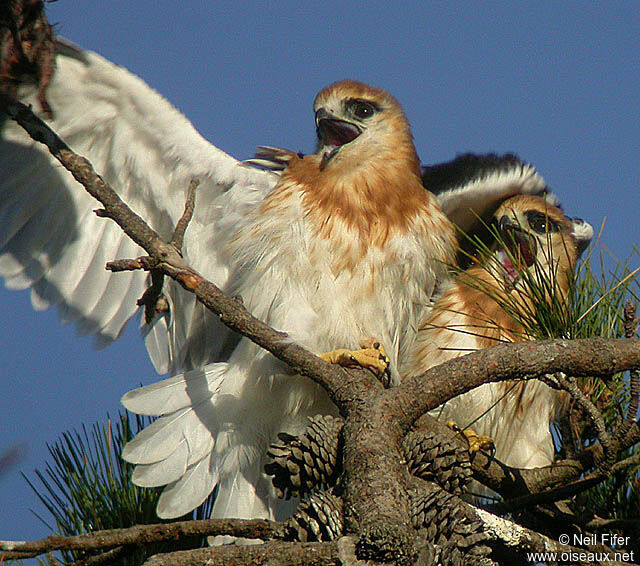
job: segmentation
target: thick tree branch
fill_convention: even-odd
[[[570,545],[566,545],[524,527],[506,519],[499,517],[481,509],[475,510],[484,523],[486,532],[493,538],[508,547],[519,552],[554,553],[559,558],[564,553],[570,553],[576,557],[568,560],[571,564],[580,564],[598,566],[602,565],[635,566],[629,562],[620,562],[613,559],[614,553],[610,548],[600,547],[600,552],[592,551],[586,551],[582,548]],[[580,555],[586,555],[590,552],[596,555],[594,560],[582,559],[576,558]]]
[[[603,377],[640,367],[640,341],[632,339],[614,339],[591,338],[576,340],[559,339],[499,345],[453,359],[430,369],[422,375],[406,380],[398,386],[380,393],[390,412],[400,417],[402,426],[406,431],[423,414],[450,399],[488,382],[534,378],[559,372],[568,372],[578,377],[589,376]]]
[[[339,564],[346,566],[367,566],[362,562],[356,560],[353,551],[353,542],[346,537],[336,541],[320,543],[290,543],[284,544],[272,543],[250,546],[237,546],[233,545],[198,549],[189,551],[181,551],[153,556],[145,562],[143,566],[174,566],[178,563],[182,566],[237,566],[255,564],[263,566],[280,566],[284,564],[291,566],[335,566]]]

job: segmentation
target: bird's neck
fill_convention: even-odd
[[[371,246],[384,247],[387,242],[396,235],[410,230],[415,219],[421,215],[441,214],[433,196],[422,187],[418,162],[415,153],[407,155],[391,156],[353,165],[344,160],[321,167],[322,158],[318,155],[306,156],[293,162],[284,173],[280,184],[271,196],[274,201],[292,191],[300,195],[305,216],[315,232],[322,237],[333,238],[340,234]]]
[[[501,341],[519,341],[524,339],[524,329],[514,318],[505,312],[501,305],[508,301],[508,293],[507,286],[498,274],[488,271],[484,266],[473,266],[456,279],[456,295],[463,298],[464,304],[460,310],[466,313],[468,318],[477,326],[475,332],[487,342],[482,347],[494,346]]]

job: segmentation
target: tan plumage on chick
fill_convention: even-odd
[[[532,313],[542,305],[533,301],[530,285],[535,285],[555,305],[567,306],[569,291],[579,250],[592,238],[593,231],[586,222],[567,218],[559,208],[550,205],[541,197],[520,195],[503,202],[493,217],[503,243],[487,261],[474,265],[443,286],[442,291],[433,308],[425,314],[419,328],[414,350],[401,371],[407,377],[421,374],[427,369],[453,358],[503,342],[523,341],[532,338],[518,320],[517,314]],[[549,426],[562,414],[566,404],[566,394],[551,388],[538,380],[517,383],[507,382],[485,384],[451,400],[433,412],[445,421],[452,420],[462,427],[471,426],[477,434],[493,438],[498,459],[512,467],[529,468],[549,465],[553,460],[555,450]]]

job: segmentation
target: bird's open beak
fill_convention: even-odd
[[[320,142],[325,151],[324,152],[321,164],[321,170],[327,163],[337,152],[342,146],[356,139],[363,132],[358,126],[350,122],[337,118],[325,110],[321,108],[316,113],[315,117],[317,134]]]
[[[319,138],[324,146],[341,146],[354,140],[361,134],[362,130],[355,124],[337,118],[329,113],[325,109],[321,109],[316,112],[316,127]]]
[[[498,225],[500,237],[502,241],[498,253],[499,260],[506,273],[508,279],[512,284],[520,277],[520,270],[531,267],[535,263],[537,252],[537,243],[535,238],[531,236],[509,217],[506,215],[500,218]]]

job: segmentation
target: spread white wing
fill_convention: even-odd
[[[96,54],[58,40],[55,76],[46,94],[55,116],[50,125],[77,153],[85,156],[128,204],[164,237],[169,236],[184,207],[186,188],[193,177],[199,178],[196,211],[185,237],[184,252],[189,263],[209,279],[224,287],[228,270],[218,251],[229,225],[240,224],[245,213],[276,183],[277,175],[243,165],[202,138],[186,118],[140,79]],[[108,273],[104,264],[112,259],[137,257],[143,253],[112,221],[97,217],[92,211],[100,205],[49,155],[44,146],[31,140],[18,125],[7,119],[0,121],[0,273],[9,289],[31,288],[32,305],[38,310],[57,306],[62,320],[75,322],[83,334],[94,334],[102,346],[116,339],[137,310],[136,302],[148,284],[144,272]],[[227,356],[235,338],[190,295],[171,282],[165,282],[165,291],[172,310],[144,332],[150,356],[159,373],[183,371]],[[34,91],[24,87],[20,98],[38,108]]]

